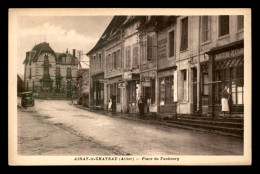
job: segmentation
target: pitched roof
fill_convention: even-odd
[[[118,30],[123,23],[124,23],[127,18],[127,16],[114,16],[110,23],[100,38],[96,44],[86,55],[89,55],[100,49],[104,45],[105,41],[106,41],[118,32]]]
[[[62,62],[62,57],[67,57],[71,59],[72,61],[73,59],[73,55],[70,53],[55,53],[57,57],[57,63],[64,64],[72,64],[68,62],[69,63],[66,63]],[[73,64],[78,64],[79,62],[78,58],[75,56],[75,58]]]
[[[53,53],[55,57],[56,57],[55,53],[51,47],[50,48],[49,43],[43,42],[39,44],[38,44],[33,47],[32,51],[30,51],[26,53],[26,57],[24,61],[24,64],[26,64],[30,61],[37,61],[38,55],[42,52],[48,52]]]
[[[48,52],[53,53],[56,58],[56,55],[54,51],[49,45],[49,43],[43,42],[39,44],[34,46],[32,50],[36,51],[36,53],[34,55],[32,60],[35,61],[37,60],[38,56],[41,52]]]

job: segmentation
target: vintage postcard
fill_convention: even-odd
[[[9,165],[121,165],[252,165],[251,125],[252,116],[251,108],[251,9],[151,9],[147,8],[139,9],[101,8],[61,9],[57,8],[45,9],[23,8],[25,9],[9,9],[9,17],[8,92],[8,125],[8,145]]]

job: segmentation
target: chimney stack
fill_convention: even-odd
[[[73,59],[75,59],[76,55],[75,57],[76,52],[75,48],[74,50],[73,48]]]

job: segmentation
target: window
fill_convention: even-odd
[[[151,79],[151,104],[155,104],[155,79]]]
[[[120,68],[122,65],[121,59],[120,50],[117,50],[116,53],[117,64],[117,68]]]
[[[56,67],[56,77],[60,77],[61,76],[60,71],[60,67]]]
[[[232,68],[231,71],[231,87],[232,103],[235,104],[244,104],[244,72],[243,66],[238,66],[240,67]]]
[[[112,61],[111,54],[108,54],[106,63],[107,69],[108,70],[112,70]]]
[[[214,84],[215,90],[215,95],[214,99],[216,104],[220,104],[221,103],[222,91],[226,85],[227,87],[228,85],[229,91],[231,94],[232,100],[232,104],[236,105],[237,104],[244,104],[244,72],[243,66],[237,66],[239,67],[235,67],[229,68],[216,70],[215,73],[215,79],[216,81],[220,81],[220,83],[218,83]]]
[[[187,17],[181,20],[181,44],[180,51],[186,50],[188,47],[188,17]]]
[[[117,85],[117,90],[116,97],[117,103],[120,103],[121,91],[122,90],[118,87],[119,85],[117,82],[116,87]]]
[[[71,68],[72,67],[67,67],[66,78],[67,79],[72,79]]]
[[[229,34],[229,16],[225,15],[221,16],[219,18],[219,37],[222,36]]]
[[[186,70],[182,70],[181,72],[182,76],[182,81],[181,88],[182,90],[181,97],[183,100],[187,99],[187,71]]]
[[[44,57],[44,77],[49,77],[50,76],[49,73],[49,65],[50,67],[49,62],[48,56],[47,53]]]
[[[133,82],[130,82],[130,86],[128,87],[130,87],[129,92],[129,101],[132,102],[136,102],[136,84],[133,80]]]
[[[116,69],[116,64],[117,66],[116,61],[116,52],[113,52],[112,55],[113,69]]]
[[[155,60],[157,52],[156,49],[156,41],[155,34],[150,34],[152,35],[147,35],[147,59],[148,61]]]
[[[174,44],[175,46],[174,41],[174,31],[171,31],[169,34],[169,57],[173,57],[174,55]]]
[[[101,70],[102,64],[101,53],[99,53],[99,67]]]
[[[133,68],[134,68],[138,67],[139,63],[138,56],[138,44],[134,44],[133,47]]]
[[[129,46],[127,47],[126,48],[125,52],[126,56],[125,62],[126,61],[125,67],[126,69],[130,69],[131,54],[131,46]]]
[[[147,47],[146,42],[144,38],[143,37],[140,43],[141,58],[141,64],[145,64],[146,62],[147,53],[146,55],[147,50]]]
[[[143,90],[142,94],[145,99],[151,99],[151,104],[155,104],[155,80],[154,78],[150,78],[150,86],[142,86],[142,92]]]
[[[31,66],[30,69],[29,79],[33,78],[32,77],[31,70]]]
[[[202,91],[203,89],[202,94],[205,95],[209,95],[209,91],[208,78],[208,74],[204,73],[203,72],[202,79],[202,84],[203,82]]]
[[[169,77],[164,77],[160,78],[160,105],[172,104],[174,100],[173,99],[174,89],[173,91],[174,87],[173,89],[174,84],[173,80],[173,76],[167,76]]]
[[[237,29],[240,30],[244,28],[244,16],[242,15],[238,15],[237,18]]]
[[[208,16],[203,16],[202,19],[202,42],[206,42],[206,41],[210,40],[210,17]]]

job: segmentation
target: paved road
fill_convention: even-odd
[[[19,124],[20,132],[23,136],[27,134],[38,135],[45,134],[52,135],[53,139],[46,141],[41,141],[41,146],[35,152],[31,152],[31,147],[34,147],[37,141],[33,139],[31,145],[23,146],[23,140],[19,145],[24,148],[20,151],[32,154],[41,154],[62,155],[68,153],[67,148],[71,149],[69,154],[74,154],[87,155],[91,154],[96,155],[122,154],[139,155],[243,155],[243,140],[238,138],[219,135],[209,133],[183,129],[166,127],[161,125],[154,125],[118,118],[103,115],[76,108],[70,105],[68,101],[40,100],[35,100],[35,108],[29,108],[24,111],[19,111],[20,117],[25,120],[29,117],[33,117],[39,126],[48,125],[47,129],[40,129],[39,131],[34,127],[25,129]],[[51,142],[59,140],[63,144],[59,149]],[[51,128],[54,125],[58,130]],[[47,153],[45,151],[47,147]]]

